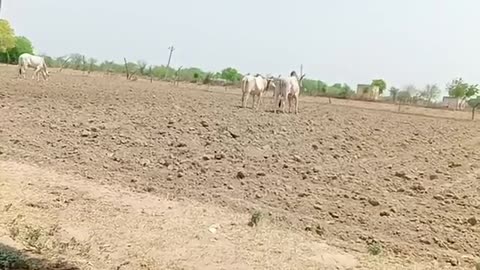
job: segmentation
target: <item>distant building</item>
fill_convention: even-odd
[[[464,110],[466,106],[466,102],[462,99],[461,98],[445,96],[444,98],[443,96],[443,106],[451,110]]]
[[[362,99],[374,100],[378,100],[380,95],[380,90],[378,86],[373,86],[369,84],[358,84],[357,87],[357,97],[361,98]]]

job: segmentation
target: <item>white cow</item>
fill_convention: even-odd
[[[291,113],[292,102],[295,102],[295,114],[298,114],[298,109],[300,88],[302,84],[302,81],[305,76],[306,75],[302,75],[299,79],[295,71],[292,71],[289,77],[285,78],[280,78],[278,79],[274,94],[274,112],[276,113],[279,107],[282,107],[282,112],[285,113],[285,108],[287,100],[289,104],[289,113]]]
[[[258,97],[257,106],[257,110],[259,106],[260,107],[262,96],[264,92],[268,89],[271,83],[272,79],[270,78],[267,79],[258,74],[254,76],[252,75],[247,75],[243,78],[241,83],[242,91],[242,107],[245,108],[249,96],[252,95],[253,102],[252,103],[252,109],[255,109],[255,98]]]
[[[35,76],[37,76],[37,81],[41,80],[40,79],[39,72],[41,72],[44,79],[46,81],[49,74],[47,68],[47,66],[43,57],[33,55],[26,53],[20,55],[18,60],[19,68],[19,75],[20,77],[23,73],[23,78],[26,78],[26,69],[30,67],[31,68],[35,69],[32,79],[35,79]]]

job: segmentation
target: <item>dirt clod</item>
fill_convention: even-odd
[[[215,154],[214,158],[217,160],[221,160],[225,158],[225,154],[221,153],[217,154]]]
[[[448,263],[452,266],[458,266],[459,264],[459,260],[456,258],[449,258],[445,261]]]
[[[80,137],[87,137],[91,136],[91,132],[87,130],[83,130],[80,135],[82,136]]]
[[[329,215],[333,218],[338,219],[340,217],[337,213],[333,212],[329,212]]]
[[[242,171],[239,171],[238,173],[237,171],[236,178],[241,179],[242,179],[246,178],[246,174]]]
[[[476,217],[471,217],[466,221],[472,226],[473,226],[477,225],[478,221]]]
[[[303,160],[300,156],[296,155],[293,157],[294,161],[301,163],[303,162]]]
[[[386,217],[390,216],[390,213],[387,211],[381,211],[380,214],[381,217]]]
[[[380,204],[380,202],[378,200],[371,198],[369,200],[368,198],[368,203],[373,206],[379,206]]]

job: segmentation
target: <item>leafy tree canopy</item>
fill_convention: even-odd
[[[373,86],[378,86],[379,88],[380,95],[381,93],[382,95],[384,91],[387,87],[387,86],[386,82],[382,79],[377,79],[379,80],[373,80],[371,84]]]
[[[11,49],[15,47],[16,41],[13,28],[12,29],[8,21],[1,19],[0,20],[0,52],[4,53]]]
[[[33,54],[33,46],[31,42],[28,38],[22,36],[19,36],[15,37],[15,47],[11,48],[8,52],[11,59],[19,60],[18,59],[18,58],[21,54],[26,53]]]
[[[449,94],[449,96],[463,99],[467,99],[471,98],[475,96],[479,93],[480,89],[479,89],[478,85],[469,85],[468,83],[464,82],[462,78],[458,78],[458,79],[451,80],[453,81],[447,85],[447,89]]]
[[[236,69],[229,67],[221,71],[220,76],[220,78],[224,79],[228,81],[233,82],[240,81],[242,78],[242,76]]]

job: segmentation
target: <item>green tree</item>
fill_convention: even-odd
[[[479,94],[480,90],[478,84],[474,84],[476,85],[469,85],[466,92],[465,97],[469,99]]]
[[[409,102],[412,98],[412,94],[407,90],[402,90],[397,93],[396,99],[402,102]]]
[[[397,100],[398,100],[405,103],[409,102],[413,102],[415,96],[417,95],[418,91],[416,87],[412,84],[405,86],[403,90],[399,91],[397,94]]]
[[[352,89],[348,84],[344,83],[342,87],[342,90],[343,88],[344,92],[349,93],[353,93],[353,90]]]
[[[180,75],[179,73],[179,78],[180,80],[193,82],[194,81],[196,82],[200,80],[204,77],[206,73],[200,69],[195,67],[189,67],[191,68],[182,69]]]
[[[214,74],[210,72],[206,74],[204,79],[203,80],[203,84],[209,84],[214,77]]]
[[[449,94],[449,96],[453,97],[460,98],[463,100],[466,100],[478,95],[479,91],[480,91],[478,85],[469,85],[468,83],[464,82],[462,78],[454,79],[454,80],[446,86]]]
[[[224,79],[231,82],[236,82],[241,80],[242,78],[242,76],[236,69],[229,67],[221,71],[220,76],[220,78]]]
[[[6,53],[7,55],[7,60],[9,63],[10,59],[8,51],[11,49],[15,47],[16,40],[15,38],[14,31],[11,27],[8,21],[1,19],[0,20],[0,53]]]
[[[93,58],[89,58],[88,61],[88,65],[89,65],[88,69],[88,73],[90,73],[96,70],[97,68],[96,62],[97,63],[98,61],[97,60]]]
[[[341,98],[346,98],[351,96],[355,93],[354,92],[347,84],[343,84],[337,83],[332,86],[327,88],[327,91],[329,91],[330,95],[333,96]]]
[[[84,56],[80,54],[76,53],[70,55],[69,66],[74,69],[77,70],[82,70],[80,69],[84,66],[83,65]]]
[[[147,63],[145,61],[141,60],[142,61],[137,61],[137,65],[139,70],[139,72],[141,75],[145,75],[145,70],[147,66]]]
[[[478,95],[477,97],[470,99],[467,101],[468,105],[472,107],[478,106],[479,103],[480,105],[480,98]]]
[[[458,79],[451,80],[453,81],[447,85],[447,88],[449,96],[459,98],[463,98],[467,95],[466,94],[468,88],[468,84],[464,82],[462,78],[458,78]]]
[[[433,84],[427,84],[422,92],[420,92],[419,96],[424,99],[428,102],[431,103],[432,101],[433,100],[439,97],[441,92],[440,88],[437,85]]]
[[[416,94],[417,96],[418,90],[415,85],[411,84],[409,85],[407,85],[404,89],[404,91],[408,92],[411,97],[415,96]]]
[[[16,39],[15,47],[11,50],[11,55],[15,54],[18,56],[24,53],[34,54],[33,53],[33,46],[30,40],[27,38],[23,36],[17,36]]]
[[[383,94],[384,90],[386,90],[387,86],[386,82],[384,80],[380,79],[376,80],[373,80],[371,84],[371,86],[375,86],[379,87],[379,94]]]
[[[397,99],[398,94],[400,90],[400,89],[393,87],[391,87],[389,91],[393,101],[395,102]]]
[[[336,83],[331,86],[332,87],[338,89],[342,89],[342,84],[340,83]]]
[[[31,42],[26,37],[18,36],[19,37],[15,37],[15,47],[12,48],[3,53],[0,53],[0,61],[5,62],[17,61],[19,56],[24,53],[28,53],[33,54],[33,47]]]

